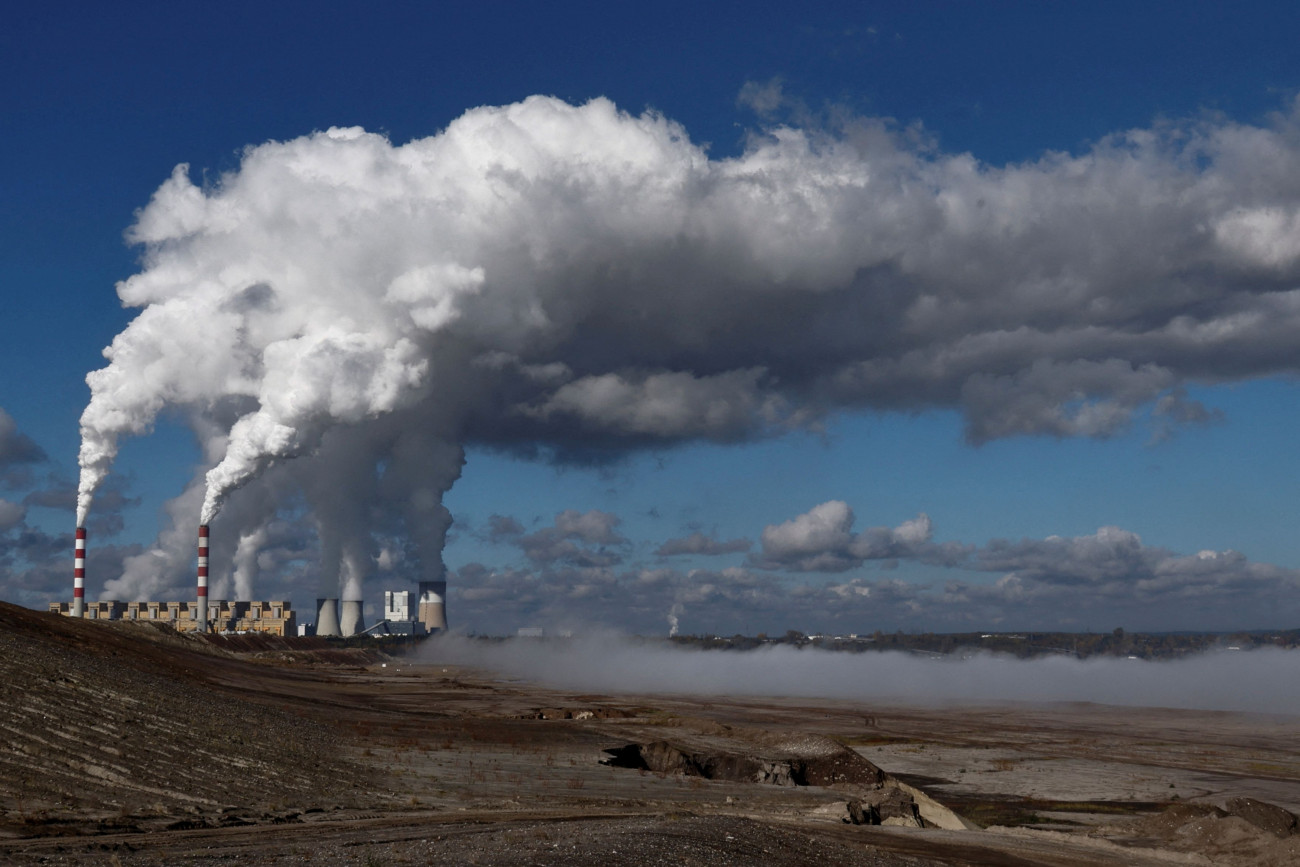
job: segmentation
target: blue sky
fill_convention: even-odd
[[[650,109],[675,123],[716,162],[740,158],[781,126],[842,139],[886,117],[897,149],[925,166],[969,152],[990,185],[1001,168],[1040,163],[1050,151],[1081,157],[1126,130],[1270,130],[1293,142],[1300,69],[1292,43],[1300,12],[1286,4],[852,4],[666,4],[631,12],[599,4],[488,4],[446,12],[421,4],[222,4],[135,4],[130,11],[57,3],[16,11],[0,38],[2,149],[0,407],[13,425],[0,439],[0,598],[36,606],[68,596],[80,417],[90,397],[84,375],[106,364],[100,353],[139,311],[122,308],[114,284],[141,271],[143,249],[123,237],[178,163],[208,192],[242,167],[245,148],[351,125],[387,135],[393,146],[441,133],[467,110],[549,95],[576,107],[602,96],[633,118]],[[468,436],[465,470],[444,500],[455,520],[446,551],[453,623],[486,632],[595,622],[640,631],[732,631],[1044,628],[1269,628],[1295,625],[1300,559],[1290,516],[1296,487],[1294,362],[1282,348],[1263,361],[1207,352],[1149,388],[1101,394],[1122,404],[1123,422],[1058,430],[1024,422],[970,443],[971,418],[1010,423],[942,396],[902,402],[876,392],[820,406],[817,421],[781,435],[749,428],[614,441],[599,463],[528,458],[532,441],[550,449],[590,445],[563,432]],[[167,548],[167,503],[214,461],[200,453],[185,404],[174,403],[156,419],[152,435],[126,439],[94,506],[89,597],[150,547]],[[306,607],[319,585],[317,526],[288,479],[270,481],[282,512],[253,585],[258,596],[287,595]],[[176,555],[169,566],[117,590],[187,599],[193,569]],[[1275,195],[1241,201],[1280,215],[1282,244],[1298,203],[1282,178]],[[1268,289],[1282,298],[1300,277],[1290,258],[1269,254]],[[399,568],[366,572],[366,600],[415,576]],[[663,555],[661,545],[696,534],[732,550]],[[1157,304],[1119,330],[1131,333],[1151,316],[1200,315],[1206,300],[1172,312]],[[1152,289],[1138,279],[1107,296],[1142,299]],[[198,504],[175,507],[188,541]],[[932,525],[925,538],[902,529],[923,513]],[[869,527],[903,534],[879,544],[865,538]],[[377,528],[373,551],[401,548]],[[1199,551],[1220,552],[1209,578]]]

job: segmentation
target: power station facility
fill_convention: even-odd
[[[363,602],[358,599],[321,598],[316,601],[316,623],[299,627],[289,600],[257,601],[208,600],[208,553],[209,527],[202,524],[199,528],[196,602],[104,601],[87,604],[84,599],[85,558],[87,533],[84,527],[76,528],[74,566],[74,590],[72,602],[50,602],[49,611],[59,615],[102,620],[132,620],[165,623],[182,632],[223,633],[257,632],[285,636],[304,634],[345,637],[364,634],[394,634],[419,635],[446,630],[446,581],[419,582],[418,596],[411,591],[385,591],[385,618],[367,629],[364,623]]]

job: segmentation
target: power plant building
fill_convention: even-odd
[[[231,633],[252,632],[284,636],[297,634],[295,615],[288,600],[265,601],[214,601],[207,605],[201,605],[194,602],[129,602],[104,601],[83,604],[83,616],[88,619],[109,620],[136,620],[165,623],[182,632],[206,631]],[[66,602],[54,602],[49,605],[49,612],[66,616],[75,616],[73,606]],[[198,613],[205,608],[207,613],[206,628],[202,628]]]
[[[415,618],[419,598],[414,591],[404,590],[402,591],[384,591],[384,618],[371,628],[370,633],[376,635],[397,635],[422,636],[428,633],[424,623]]]
[[[284,636],[296,636],[299,631],[289,600],[234,602],[208,600],[210,527],[202,523],[198,529],[196,599],[191,602],[85,602],[86,528],[77,526],[74,541],[74,590],[72,603],[56,602],[49,605],[49,612],[65,616],[102,620],[138,620],[165,623],[182,632],[244,633],[255,632]],[[446,581],[419,582],[418,598],[412,591],[389,591],[385,593],[385,619],[369,629],[364,624],[364,604],[358,599],[321,598],[316,601],[315,624],[303,628],[304,634],[344,637],[371,633],[421,635],[446,629]]]
[[[384,619],[393,622],[408,622],[414,620],[417,602],[415,592],[406,590],[404,591],[385,591],[384,597],[385,601]]]

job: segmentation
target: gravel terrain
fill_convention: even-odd
[[[143,624],[76,621],[0,604],[0,864],[309,864],[910,865],[1291,865],[1300,863],[1300,840],[1292,821],[1300,802],[1300,718],[1074,705],[936,709],[808,700],[582,695],[500,680],[495,674],[304,640],[229,640],[189,636]]]

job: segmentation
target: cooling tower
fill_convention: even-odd
[[[207,524],[199,526],[198,538],[197,595],[196,616],[197,632],[208,632],[208,544],[209,528]]]
[[[445,609],[446,581],[441,581],[419,582],[419,618],[429,632],[447,629]]]
[[[345,637],[354,635],[364,630],[363,615],[363,603],[358,600],[342,600],[339,618],[339,627],[341,634]]]
[[[316,625],[316,636],[340,636],[340,631],[338,607],[338,599],[317,599],[318,611]]]
[[[74,585],[73,602],[71,616],[76,617],[84,617],[84,585],[85,563],[86,529],[82,527],[77,527],[75,533],[74,572]]]

